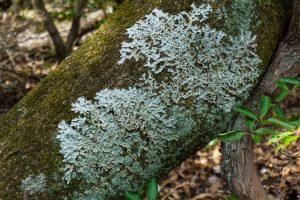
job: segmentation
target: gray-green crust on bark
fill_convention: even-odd
[[[136,0],[134,1],[126,1],[100,29],[84,42],[79,48],[60,64],[58,68],[47,76],[40,84],[30,92],[12,109],[5,115],[0,118],[0,158],[0,198],[7,199],[20,199],[25,195],[21,188],[21,181],[32,175],[46,174],[48,191],[37,194],[31,198],[48,199],[58,199],[64,197],[70,197],[75,192],[80,181],[72,182],[67,186],[61,179],[63,172],[62,156],[59,152],[59,143],[56,139],[57,125],[63,120],[69,121],[76,116],[71,110],[71,104],[79,97],[93,98],[97,91],[107,88],[127,88],[134,85],[145,71],[143,67],[137,67],[143,65],[142,61],[135,62],[131,61],[121,65],[116,64],[120,57],[119,51],[122,42],[127,41],[125,30],[156,8],[175,15],[180,11],[190,9],[191,3],[200,4],[211,1],[171,0]],[[257,52],[262,61],[262,69],[266,67],[285,28],[289,8],[284,0],[231,0],[221,0],[210,3],[214,10],[224,6],[228,11],[228,17],[224,20],[236,19],[236,15],[242,18],[252,16],[255,23],[251,23],[250,28],[257,37]],[[176,158],[170,158],[171,161],[166,160],[159,174],[153,174],[157,176],[167,173],[170,168],[174,167],[200,147],[205,145],[214,136],[213,132],[203,129],[190,139],[190,144],[182,147],[182,151],[176,153]],[[234,34],[238,21],[233,23],[226,21],[226,28]],[[210,20],[211,27],[224,28],[223,23]],[[176,151],[178,143],[171,144],[175,149],[167,149],[168,152]],[[253,5],[253,7],[246,6],[242,8],[236,5]],[[138,180],[142,182],[147,180]]]

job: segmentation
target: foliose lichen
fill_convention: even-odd
[[[104,89],[98,92],[93,101],[80,97],[72,106],[72,110],[79,115],[69,123],[62,121],[59,125],[58,137],[65,165],[65,179],[68,183],[73,180],[83,180],[86,184],[86,195],[92,195],[96,193],[100,200],[113,196],[120,191],[136,189],[140,180],[145,180],[158,173],[168,159],[175,158],[188,145],[193,134],[200,133],[199,127],[203,127],[207,130],[218,131],[226,126],[224,117],[230,113],[235,105],[246,98],[260,73],[259,67],[260,59],[256,53],[256,46],[255,37],[248,31],[243,31],[237,36],[231,36],[206,24],[212,9],[210,5],[192,5],[190,11],[183,11],[174,16],[160,10],[155,9],[131,27],[127,29],[128,41],[121,44],[119,65],[131,59],[145,61],[144,67],[148,70],[140,79],[138,84],[126,89]],[[181,145],[177,147],[178,152],[169,151],[174,141],[180,141]],[[84,194],[78,194],[84,199]]]
[[[253,18],[254,18],[255,6],[255,2],[252,0],[233,0],[231,4],[232,9],[228,17],[231,20],[226,20],[225,26],[227,31],[230,31],[230,33],[235,34],[240,34],[240,33],[245,31],[250,30]]]
[[[46,176],[42,173],[38,175],[31,175],[27,177],[21,181],[21,189],[25,192],[30,194],[31,195],[32,195],[36,193],[44,192],[46,189],[46,185],[47,181],[46,180]]]
[[[89,184],[93,184],[102,183],[101,188],[103,193],[114,192],[112,188],[131,189],[131,182],[136,175],[146,178],[150,175],[143,172],[143,163],[135,163],[136,158],[144,157],[148,168],[152,168],[157,171],[159,167],[159,160],[152,155],[158,154],[166,145],[167,141],[177,140],[185,134],[189,133],[194,128],[195,124],[187,112],[178,106],[174,106],[170,109],[157,95],[135,88],[128,89],[106,89],[97,93],[93,101],[89,101],[83,98],[79,98],[73,105],[73,111],[79,114],[78,118],[73,119],[70,124],[63,121],[59,125],[59,133],[57,137],[61,143],[61,152],[64,156],[65,168],[65,178],[68,182],[73,179],[82,178]],[[149,153],[149,145],[156,148]]]
[[[250,32],[245,31],[236,37],[227,36],[224,32],[214,29],[203,23],[207,20],[208,15],[211,11],[211,7],[207,5],[196,6],[192,4],[192,9],[189,13],[184,11],[176,15],[170,15],[157,9],[127,30],[127,33],[132,42],[122,42],[120,65],[126,60],[133,59],[137,61],[140,59],[145,59],[145,65],[149,70],[149,76],[145,75],[141,80],[141,84],[149,90],[156,90],[165,101],[180,104],[191,98],[194,98],[194,107],[198,115],[207,109],[207,104],[215,104],[215,106],[220,108],[229,113],[238,100],[244,99],[260,72],[258,66],[261,61],[255,52],[256,48],[255,37],[252,36]],[[170,75],[159,83],[152,77],[164,71]]]

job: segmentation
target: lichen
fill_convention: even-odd
[[[226,20],[225,26],[228,32],[232,34],[238,34],[244,31],[247,31],[251,29],[252,21],[254,16],[255,8],[255,2],[252,0],[233,0],[231,4],[231,11],[228,16],[229,20]]]
[[[145,59],[145,65],[149,70],[149,74],[142,77],[141,84],[150,90],[156,90],[159,94],[168,104],[173,103],[180,104],[191,98],[194,98],[194,106],[197,114],[201,114],[212,104],[226,112],[230,112],[235,104],[240,100],[246,98],[250,88],[252,88],[254,83],[260,72],[257,66],[261,63],[260,59],[256,53],[256,46],[255,37],[248,31],[241,32],[239,36],[233,37],[227,35],[222,31],[214,29],[203,23],[207,20],[212,8],[208,5],[202,5],[197,7],[193,4],[190,12],[182,12],[177,15],[170,15],[157,9],[153,10],[152,14],[146,16],[145,19],[138,22],[126,31],[131,41],[122,43],[122,47],[120,51],[121,55],[119,62],[120,65],[126,60],[135,59],[136,62],[140,59]],[[152,77],[165,71],[170,75],[159,83]]]
[[[64,179],[69,183],[73,180],[83,180],[88,191],[97,191],[98,199],[105,199],[115,195],[120,191],[136,189],[140,181],[149,179],[153,175],[159,174],[166,160],[179,153],[188,144],[200,125],[206,130],[217,131],[224,129],[228,120],[233,107],[246,98],[260,73],[259,67],[260,59],[256,52],[256,45],[255,38],[247,29],[233,37],[220,30],[216,30],[205,23],[213,9],[208,5],[197,6],[192,4],[190,12],[183,11],[173,16],[158,9],[154,10],[127,30],[129,41],[122,43],[120,51],[121,55],[118,64],[122,64],[130,60],[144,61],[144,67],[147,72],[143,74],[137,84],[126,89],[104,89],[98,92],[92,101],[81,97],[72,105],[72,110],[79,115],[69,123],[63,121],[58,125],[59,130],[57,137],[60,142],[61,152],[64,157],[65,169]],[[177,152],[167,150],[176,142],[181,142]],[[82,194],[92,195],[95,193],[86,191]]]
[[[21,181],[21,187],[23,191],[30,194],[31,195],[38,193],[44,192],[46,189],[46,176],[42,173],[38,175],[31,175],[27,177]]]
[[[80,116],[72,120],[70,125],[63,121],[59,126],[59,134],[57,137],[61,143],[61,152],[64,156],[65,168],[65,178],[68,183],[73,179],[83,178],[87,183],[91,184],[102,183],[101,188],[102,193],[108,193],[113,194],[116,192],[111,188],[117,188],[124,190],[128,190],[132,187],[131,183],[133,176],[137,175],[142,178],[146,178],[150,175],[143,172],[143,165],[133,161],[143,155],[147,163],[147,168],[151,167],[156,172],[159,168],[159,164],[157,158],[153,156],[166,146],[167,141],[176,140],[188,133],[194,128],[195,124],[193,120],[179,107],[175,106],[170,109],[157,95],[135,88],[117,89],[112,90],[106,89],[97,93],[93,102],[80,97],[73,105],[73,111],[79,114]],[[156,148],[149,153],[149,144],[153,144]],[[125,166],[126,171],[122,170]]]

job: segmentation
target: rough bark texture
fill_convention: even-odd
[[[276,90],[276,82],[279,78],[284,76],[300,78],[300,65],[299,61],[300,55],[300,0],[294,0],[294,6],[293,17],[287,32],[280,43],[276,54],[274,54],[273,59],[269,66],[267,71],[258,85],[252,94],[250,99],[245,102],[245,105],[253,108],[257,112],[258,105],[260,96],[264,94],[266,95],[273,96]],[[253,142],[250,136],[246,136],[242,140],[230,143],[225,143],[222,148],[223,158],[223,164],[224,176],[229,184],[231,191],[237,195],[240,199],[259,200],[267,199],[265,192],[259,179],[254,161],[253,152]],[[242,125],[242,117],[238,116],[230,129],[242,129],[246,130],[244,125]]]
[[[43,173],[48,177],[47,184],[49,191],[35,194],[35,198],[44,199],[58,199],[72,196],[82,182],[72,182],[68,185],[60,181],[62,176],[62,156],[59,152],[59,143],[55,138],[57,130],[57,126],[63,119],[67,121],[72,119],[75,115],[71,110],[71,105],[80,95],[91,99],[97,91],[107,88],[127,88],[135,84],[144,71],[141,67],[141,62],[128,62],[118,66],[120,43],[127,40],[125,33],[126,29],[157,7],[166,12],[175,14],[182,10],[188,10],[192,2],[199,4],[206,1],[174,0],[155,0],[148,1],[137,0],[125,2],[115,14],[94,34],[78,49],[62,62],[56,70],[50,74],[35,88],[12,109],[4,116],[0,118],[1,133],[0,138],[0,181],[0,198],[7,199],[20,199],[24,197],[28,198],[28,194],[24,194],[20,187],[21,181],[30,175]],[[288,8],[285,0],[254,1],[248,0],[223,1],[211,3],[214,9],[224,5],[232,13],[228,19],[227,24],[228,32],[236,32],[240,25],[236,19],[248,20],[249,14],[255,16],[255,23],[251,25],[251,29],[257,36],[258,45],[257,50],[262,62],[262,68],[266,67],[275,48],[283,33]],[[203,123],[189,139],[190,143],[176,142],[170,143],[170,149],[166,149],[162,154],[174,152],[174,156],[162,162],[162,169],[150,176],[159,177],[178,164],[200,147],[204,146],[214,135],[213,130],[207,131],[205,119]],[[219,24],[211,19],[210,24],[215,27],[223,28],[223,23]],[[255,5],[255,10],[247,12],[247,4]],[[119,199],[123,191],[118,191],[118,195],[109,199]],[[219,125],[228,120],[224,115],[224,120],[219,121]],[[147,180],[134,180],[141,184]]]
[[[268,199],[261,183],[259,179],[254,161],[253,142],[251,136],[247,135],[240,140],[235,142],[226,143],[222,144],[222,171],[223,175],[228,183],[230,189],[232,193],[239,197],[237,199],[254,200],[264,200]],[[243,117],[238,117],[235,122],[233,126],[230,127],[231,130],[247,130],[244,124]]]

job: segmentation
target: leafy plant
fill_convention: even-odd
[[[235,195],[231,195],[227,197],[226,200],[238,200],[238,199]]]
[[[296,89],[300,87],[300,81],[289,77],[283,77],[277,80],[277,85],[280,89],[278,93],[273,101],[270,97],[265,95],[261,96],[259,104],[258,115],[250,108],[245,106],[238,106],[234,110],[244,116],[245,120],[245,124],[248,130],[244,132],[240,130],[234,130],[229,132],[223,133],[218,134],[217,138],[224,142],[228,142],[238,140],[242,138],[246,134],[250,134],[253,140],[257,143],[261,142],[264,137],[267,136],[267,144],[275,144],[275,152],[285,149],[291,142],[295,141],[300,137],[296,135],[296,131],[300,126],[300,117],[294,117],[290,119],[285,118],[283,110],[277,102],[279,102],[286,98],[288,94],[296,92]],[[271,111],[273,117],[266,118],[266,117]],[[277,127],[273,129],[268,126],[271,125]],[[258,125],[258,128],[254,131],[255,125]]]
[[[124,194],[126,200],[141,200],[146,197],[147,200],[155,200],[157,196],[158,192],[158,186],[156,181],[153,177],[147,184],[143,184],[139,189],[137,192],[131,192],[129,191],[125,192],[125,196]]]

